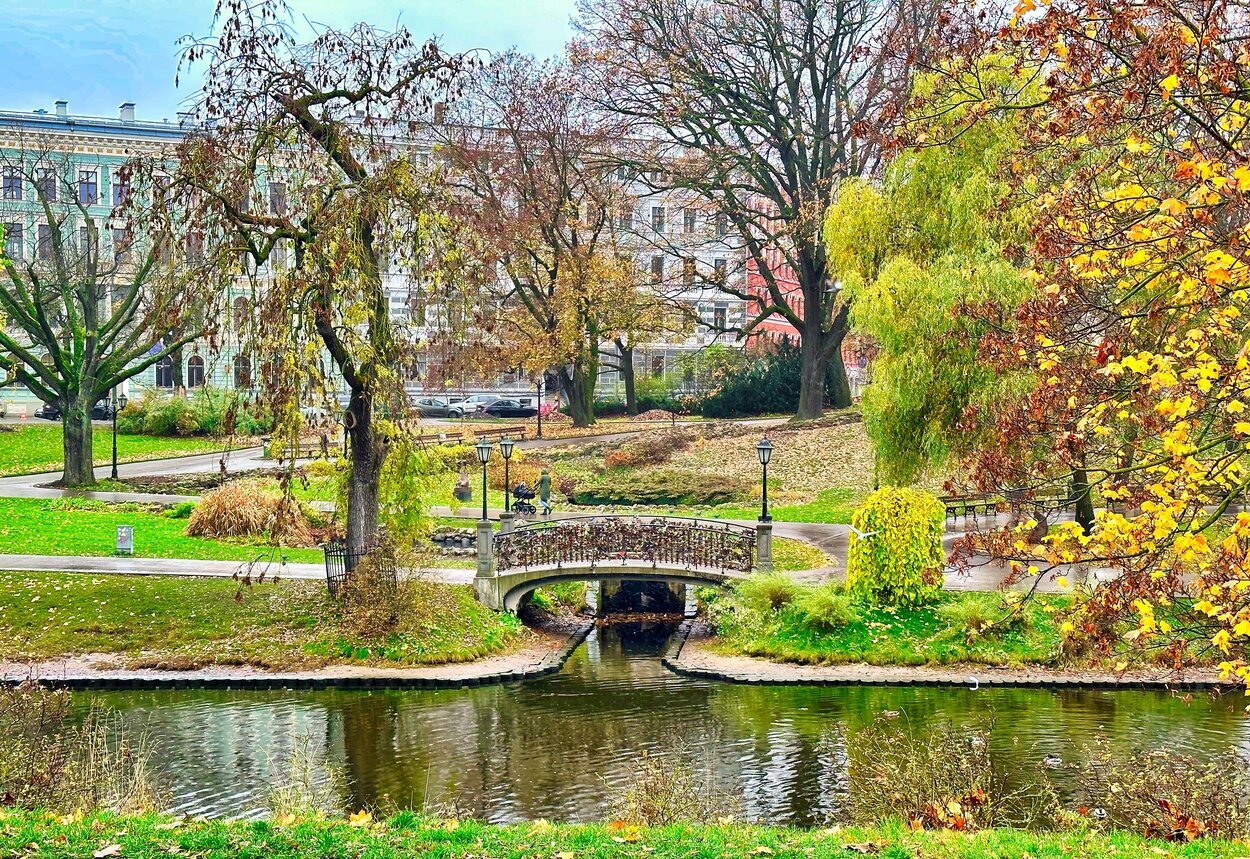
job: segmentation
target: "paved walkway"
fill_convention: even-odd
[[[244,565],[231,561],[193,561],[176,559],[90,558],[29,555],[0,555],[0,569],[177,575],[231,576]],[[850,528],[839,524],[774,522],[774,535],[804,541],[822,550],[832,560],[829,566],[791,574],[800,581],[817,582],[837,580],[844,576]],[[0,497],[53,498],[72,494],[103,501],[169,504],[198,500],[198,496],[169,495],[156,493],[84,492],[40,486],[56,480],[60,473],[39,474],[0,478]],[[119,476],[126,477],[216,472],[223,467],[223,452],[119,464]],[[1007,569],[982,557],[974,560],[967,571],[946,570],[946,588],[954,590],[998,590]],[[274,461],[262,458],[259,446],[224,453],[226,472],[235,473],[274,467]],[[620,440],[641,430],[565,439],[532,439],[517,444],[524,449],[568,444]],[[948,552],[969,525],[983,528],[1007,524],[1006,515],[947,524],[952,529],[943,539]],[[325,573],[320,564],[288,564],[285,576],[293,578],[321,578]],[[479,517],[481,509],[468,505],[457,510],[435,506],[433,515],[466,519],[466,525]],[[425,572],[446,581],[470,581],[473,572],[461,569],[439,569]],[[1028,579],[1016,585],[1017,589],[1061,590],[1050,576],[1037,583]],[[550,519],[558,520],[598,515],[590,512],[556,512]],[[767,427],[785,422],[778,418],[742,422]],[[95,469],[98,478],[109,477],[110,466]],[[753,520],[723,520],[737,525],[754,526]],[[1111,571],[1094,571],[1093,580],[1105,578]],[[502,510],[491,509],[488,515],[497,520]]]

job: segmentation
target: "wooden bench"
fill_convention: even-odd
[[[313,438],[301,437],[296,445],[292,446],[285,440],[280,441],[280,448],[274,449],[274,440],[267,436],[262,438],[264,456],[271,459],[286,458],[292,456],[297,459],[320,458],[328,453],[333,455],[342,448],[342,437],[331,437],[326,439],[323,447],[323,439],[319,437]]]
[[[979,494],[960,496],[945,496],[938,499],[944,504],[946,512],[946,518],[955,519],[962,515],[965,519],[971,516],[975,520],[979,514],[992,515],[997,511],[997,501],[987,494]]]
[[[528,429],[526,426],[512,426],[506,427],[476,430],[474,434],[478,440],[496,441],[506,438],[510,438],[515,441],[525,439]]]
[[[464,434],[460,432],[452,433],[425,434],[416,436],[414,440],[419,446],[430,445],[454,445],[462,443]]]

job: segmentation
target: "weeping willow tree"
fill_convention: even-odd
[[[985,416],[999,397],[1008,395],[1014,384],[977,360],[979,343],[996,322],[960,312],[970,306],[1000,308],[999,325],[1010,325],[1009,313],[1030,291],[1019,266],[1023,263],[1024,210],[1002,208],[1008,189],[999,172],[1011,164],[1017,137],[1010,117],[976,124],[969,132],[934,146],[914,146],[891,160],[879,189],[859,181],[844,183],[826,215],[825,235],[830,263],[851,299],[853,329],[871,337],[877,347],[872,384],[864,391],[863,406],[866,428],[876,448],[879,480],[902,484],[911,482],[974,446]],[[948,122],[962,112],[953,107]]]

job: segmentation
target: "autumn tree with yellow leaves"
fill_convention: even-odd
[[[992,38],[968,38],[948,69],[972,122],[1006,111],[1026,116],[1020,152],[1003,168],[1012,178],[1016,204],[1028,204],[1033,217],[1027,274],[1034,293],[1010,313],[968,307],[993,323],[978,352],[989,367],[1031,380],[1025,393],[981,417],[993,430],[968,465],[978,487],[1021,497],[1058,491],[1077,503],[1077,519],[1039,534],[1034,522],[980,538],[975,548],[1012,563],[1022,573],[1069,574],[1082,568],[1112,568],[1117,577],[1081,597],[1064,627],[1070,642],[1109,651],[1129,645],[1149,648],[1167,664],[1179,666],[1199,658],[1216,659],[1227,674],[1250,681],[1250,513],[1243,509],[1248,482],[1246,442],[1250,437],[1250,348],[1245,319],[1250,293],[1247,245],[1250,240],[1250,21],[1241,9],[1222,2],[1026,2]],[[974,72],[986,49],[1012,58],[1016,69],[1009,86],[985,84]]]

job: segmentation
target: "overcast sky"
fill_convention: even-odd
[[[18,110],[51,109],[55,100],[68,99],[70,113],[114,116],[121,101],[136,101],[139,119],[173,118],[183,100],[193,92],[196,81],[184,81],[175,88],[179,38],[190,33],[205,35],[210,27],[215,0],[0,0],[0,19],[6,33],[0,55],[0,109]],[[299,15],[340,28],[360,20],[387,27],[399,22],[419,36],[437,35],[449,49],[485,48],[498,51],[514,46],[527,53],[548,56],[560,53],[570,34],[569,21],[576,0],[288,0]]]

